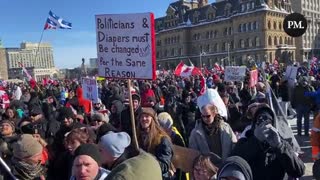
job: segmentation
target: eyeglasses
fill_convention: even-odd
[[[210,115],[201,115],[202,118],[210,118],[212,116]]]

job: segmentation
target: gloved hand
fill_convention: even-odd
[[[280,147],[282,142],[281,141],[281,140],[278,130],[270,124],[266,125],[266,126],[268,129],[268,131],[266,131],[267,136],[266,141],[270,146],[274,148],[278,148]]]
[[[269,134],[265,133],[270,130],[267,128],[267,124],[266,123],[262,123],[260,124],[256,127],[255,126],[254,133],[255,137],[261,142],[263,142],[267,140],[267,135]]]

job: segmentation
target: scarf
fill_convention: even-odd
[[[37,164],[32,165],[27,163],[23,161],[21,161],[15,158],[12,158],[12,167],[13,167],[12,171],[14,175],[18,176],[19,179],[30,180],[32,180],[41,176],[43,171],[43,169],[40,162]]]

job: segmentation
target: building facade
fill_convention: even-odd
[[[37,81],[40,81],[44,79],[45,78],[55,78],[59,75],[59,71],[57,69],[53,68],[45,69],[47,68],[42,68],[26,67],[26,69],[31,76]],[[27,77],[22,70],[22,68],[12,68],[8,69],[8,74],[10,79],[17,79],[26,80],[27,82]]]
[[[57,73],[57,70],[55,69],[53,55],[53,51],[52,46],[48,43],[40,43],[42,44],[34,43],[25,42],[21,43],[20,48],[6,48],[6,53],[7,65],[9,74],[9,78],[12,79],[19,77],[21,73],[17,74],[15,72],[22,72],[21,66],[23,66],[31,71],[31,75],[37,80],[42,80],[42,78],[52,77],[53,75]]]
[[[226,65],[243,65],[253,61],[257,63],[262,63],[263,61],[272,62],[276,59],[281,63],[290,63],[295,60],[295,40],[284,32],[282,25],[284,19],[288,14],[292,12],[290,0],[283,1],[281,0],[220,0],[210,4],[205,0],[191,1],[180,0],[170,4],[166,12],[166,16],[155,19],[156,32],[157,62],[159,67],[173,69],[182,60],[191,60],[195,65],[210,66],[217,62]]]
[[[48,43],[41,43],[38,49],[38,43],[32,43],[24,42],[20,44],[20,48],[6,48],[7,50],[7,54],[8,68],[19,68],[21,67],[19,63],[22,63],[25,67],[46,68],[54,68],[53,50],[51,45]]]
[[[0,79],[3,80],[7,80],[8,78],[7,60],[6,56],[6,52],[5,48],[1,48],[1,43],[0,45],[0,65],[1,63],[0,68]]]
[[[305,60],[309,60],[314,56],[319,58],[320,56],[320,1],[318,0],[292,0],[292,7],[294,12],[297,12],[303,14],[306,18],[308,22],[308,27],[306,32],[303,36],[296,39],[296,45],[297,49],[296,53],[297,59]]]
[[[89,61],[89,68],[98,68],[97,58],[90,58]]]

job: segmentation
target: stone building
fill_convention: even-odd
[[[195,65],[211,66],[216,62],[226,65],[239,65],[246,64],[250,61],[254,61],[261,64],[263,61],[272,62],[276,59],[281,63],[290,63],[295,60],[295,40],[284,32],[282,24],[285,17],[292,12],[290,0],[218,0],[214,3],[210,4],[205,0],[192,1],[180,0],[169,5],[166,11],[166,16],[162,17],[156,19],[156,54],[158,66],[164,68],[175,68],[176,64],[182,60],[186,60],[190,59]]]
[[[320,1],[318,0],[292,0],[292,8],[294,12],[297,12],[303,14],[306,18],[308,22],[308,27],[306,32],[303,36],[296,39],[296,45],[297,49],[296,54],[297,59],[302,60],[310,60],[313,56],[320,57]]]
[[[57,74],[57,70],[54,65],[53,52],[52,46],[48,43],[41,43],[39,47],[37,43],[22,42],[19,48],[6,48],[6,57],[8,70],[8,74],[10,79],[24,77],[24,75],[16,72],[22,72],[21,65],[23,65],[26,69],[30,70],[32,76],[37,80],[41,80],[44,78],[52,77],[53,75]]]
[[[8,78],[8,72],[7,65],[6,52],[5,48],[2,48],[0,43],[0,65],[1,63],[0,68],[0,80],[7,80]]]

